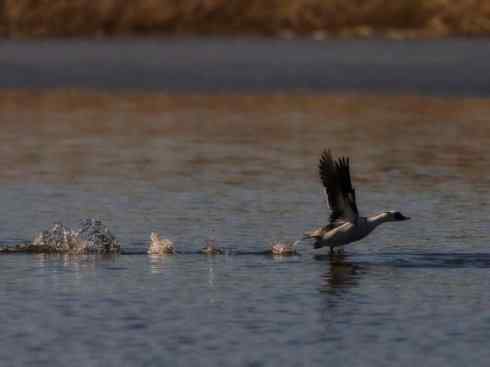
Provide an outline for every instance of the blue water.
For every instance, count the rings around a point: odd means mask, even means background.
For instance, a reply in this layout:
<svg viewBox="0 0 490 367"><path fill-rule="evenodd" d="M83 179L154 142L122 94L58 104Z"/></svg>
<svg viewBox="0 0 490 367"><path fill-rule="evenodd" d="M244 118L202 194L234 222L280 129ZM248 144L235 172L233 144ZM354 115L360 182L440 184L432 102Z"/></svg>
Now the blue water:
<svg viewBox="0 0 490 367"><path fill-rule="evenodd" d="M442 102L420 101L425 112L422 122L418 111L400 118L391 102L372 105L367 113L355 113L359 100L351 100L353 111L328 115L334 97L311 97L326 110L307 107L296 97L260 97L238 106L235 100L194 99L183 96L171 103L162 95L160 102L132 109L133 97L122 95L100 102L95 98L80 106L71 100L54 98L62 107L43 97L2 106L0 141L3 148L0 196L3 214L0 223L0 237L5 245L25 241L57 220L74 227L84 217L99 217L119 239L125 251L144 252L152 230L174 240L178 251L196 252L206 239L214 238L223 247L257 254L208 257L195 254L168 256L127 255L104 257L88 256L0 255L0 366L133 366L137 365L264 366L344 365L355 366L463 366L485 366L489 359L490 317L488 222L490 208L485 201L490 187L485 169L490 134L477 115L463 109L450 121L441 121L440 114L432 113ZM350 154L360 210L365 214L388 209L400 210L413 220L383 225L366 239L345 249L345 255L330 257L303 244L299 256L283 258L258 254L275 240L295 240L305 231L325 222L327 214L315 168L320 150L328 145L335 154Z"/></svg>

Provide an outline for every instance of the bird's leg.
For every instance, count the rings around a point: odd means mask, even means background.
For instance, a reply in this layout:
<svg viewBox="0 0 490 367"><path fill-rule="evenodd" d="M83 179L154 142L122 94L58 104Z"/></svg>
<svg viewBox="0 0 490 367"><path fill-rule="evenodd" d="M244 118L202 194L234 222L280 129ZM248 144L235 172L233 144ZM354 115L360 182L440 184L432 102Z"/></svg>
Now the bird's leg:
<svg viewBox="0 0 490 367"><path fill-rule="evenodd" d="M334 255L334 250L333 246L330 246L330 254L329 252L330 256Z"/></svg>

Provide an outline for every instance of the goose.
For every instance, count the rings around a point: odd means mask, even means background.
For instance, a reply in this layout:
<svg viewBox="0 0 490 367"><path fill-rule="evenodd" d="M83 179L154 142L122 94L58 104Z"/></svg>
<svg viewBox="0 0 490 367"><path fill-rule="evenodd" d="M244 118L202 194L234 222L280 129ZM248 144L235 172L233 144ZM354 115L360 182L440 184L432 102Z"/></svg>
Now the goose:
<svg viewBox="0 0 490 367"><path fill-rule="evenodd" d="M360 216L358 210L356 202L355 190L352 186L350 174L350 159L347 157L341 157L334 161L330 150L324 150L319 161L319 174L324 187L324 191L326 198L326 202L331 211L329 222L326 226L305 233L304 239L310 239L314 240L314 249L329 247L331 255L335 247L340 247L362 239L370 233L378 226L386 222L403 221L410 219L398 211L388 211L367 217Z"/></svg>

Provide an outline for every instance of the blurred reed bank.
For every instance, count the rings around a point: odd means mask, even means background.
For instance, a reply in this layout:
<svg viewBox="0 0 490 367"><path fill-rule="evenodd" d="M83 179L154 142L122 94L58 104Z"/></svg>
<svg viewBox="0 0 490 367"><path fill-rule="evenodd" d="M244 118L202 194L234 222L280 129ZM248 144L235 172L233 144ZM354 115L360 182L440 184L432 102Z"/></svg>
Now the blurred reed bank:
<svg viewBox="0 0 490 367"><path fill-rule="evenodd" d="M460 0L456 1L436 0L274 0L267 1L257 0L103 0L99 1L87 0L68 1L62 0L0 0L0 36L9 37L146 35L151 34L190 34L194 35L213 34L229 35L244 34L254 34L286 37L303 36L322 38L335 36L354 37L385 36L394 38L409 37L484 36L490 35L490 0Z"/></svg>

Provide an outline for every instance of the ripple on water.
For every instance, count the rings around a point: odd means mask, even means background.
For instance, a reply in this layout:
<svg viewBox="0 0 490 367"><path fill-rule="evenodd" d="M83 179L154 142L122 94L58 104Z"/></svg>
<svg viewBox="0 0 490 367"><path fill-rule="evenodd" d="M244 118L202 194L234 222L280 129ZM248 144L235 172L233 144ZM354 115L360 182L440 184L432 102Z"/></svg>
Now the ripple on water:
<svg viewBox="0 0 490 367"><path fill-rule="evenodd" d="M323 365L375 366L408 365L483 366L490 358L487 346L490 335L488 276L490 257L486 240L489 230L490 206L485 204L490 180L486 175L490 146L490 133L484 118L490 111L489 101L406 97L320 96L217 96L97 95L58 92L52 93L4 92L0 102L1 144L0 192L4 218L0 223L1 239L10 244L26 240L58 219L72 228L84 217L100 217L120 241L127 256L55 255L0 256L0 308L2 316L0 365L105 365L158 365L243 366ZM279 239L295 241L304 231L325 223L327 215L316 170L318 154L327 145L337 154L350 154L359 206L363 214L392 208L402 210L413 219L402 225L386 224L360 243L346 247L344 256L315 255L306 244L298 248L301 256L279 258L266 255L270 243ZM152 230L173 241L179 253L171 257L145 255ZM204 241L214 239L226 250L224 256L197 255Z"/></svg>

